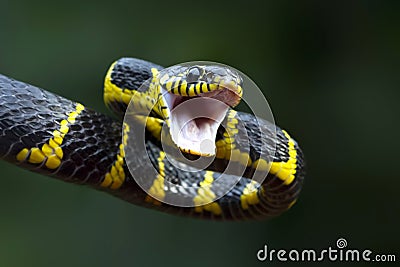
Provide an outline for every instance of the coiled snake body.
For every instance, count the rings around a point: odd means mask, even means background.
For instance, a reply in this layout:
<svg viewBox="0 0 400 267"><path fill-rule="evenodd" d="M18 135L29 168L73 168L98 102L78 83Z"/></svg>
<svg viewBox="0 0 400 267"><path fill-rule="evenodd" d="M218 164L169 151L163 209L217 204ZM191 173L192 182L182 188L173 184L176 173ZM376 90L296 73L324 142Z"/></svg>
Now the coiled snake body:
<svg viewBox="0 0 400 267"><path fill-rule="evenodd" d="M143 190L132 176L126 164L126 153L139 155L136 147L127 144L132 125L127 125L75 102L34 86L0 75L0 158L24 168L68 182L85 185L104 191L131 203L179 215L218 220L244 220L269 218L281 214L295 203L302 186L304 175L304 162L303 155L296 141L285 131L268 122L247 114L230 109L220 113L227 115L221 117L229 129L205 123L215 139L212 150L190 149L193 142L172 137L173 141L184 154L203 157L215 150L215 159L208 169L195 172L188 172L178 168L169 161L160 141L160 128L166 123L171 130L179 121L179 116L171 113L173 107L167 101L183 102L192 97L204 96L221 100L233 107L241 94L240 79L230 73L229 85L223 86L221 69L198 66L194 68L176 68L174 74L167 77L159 75L163 67L138 59L124 58L117 61L110 67L105 80L104 100L108 107L120 115L124 113L133 96L140 105L154 104L149 114L144 119L137 115L136 124L145 124L146 132L144 143L150 161L158 173L151 177L140 167L144 159L139 156L133 158L131 164L136 164L135 175L147 180L147 190ZM234 186L219 198L215 197L221 189L215 182L228 164L232 163L245 168L239 176L229 172L225 177L238 180ZM180 184L192 184L198 187L183 192L194 205L190 207L180 207L166 203ZM170 96L162 99L160 92L140 87L148 78L159 82ZM265 178L262 183L251 179L254 174L265 170ZM244 150L241 137L244 132L248 138L249 148ZM274 151L265 156L263 151ZM245 126L240 128L238 122ZM194 77L196 81L189 82Z"/></svg>

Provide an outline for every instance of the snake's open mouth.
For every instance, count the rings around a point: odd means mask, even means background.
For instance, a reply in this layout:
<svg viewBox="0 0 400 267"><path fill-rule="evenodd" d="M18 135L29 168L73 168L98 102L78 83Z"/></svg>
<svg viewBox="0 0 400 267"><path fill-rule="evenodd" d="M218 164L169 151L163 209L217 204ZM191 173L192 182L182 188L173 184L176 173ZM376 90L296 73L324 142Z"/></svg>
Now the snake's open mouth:
<svg viewBox="0 0 400 267"><path fill-rule="evenodd" d="M217 131L225 116L229 108L237 105L242 97L237 92L237 88L233 89L227 86L220 89L198 95L193 97L189 97L173 94L163 89L163 96L170 112L170 128L171 138L180 149L184 152L196 155L205 156L211 156L216 154L215 140Z"/></svg>

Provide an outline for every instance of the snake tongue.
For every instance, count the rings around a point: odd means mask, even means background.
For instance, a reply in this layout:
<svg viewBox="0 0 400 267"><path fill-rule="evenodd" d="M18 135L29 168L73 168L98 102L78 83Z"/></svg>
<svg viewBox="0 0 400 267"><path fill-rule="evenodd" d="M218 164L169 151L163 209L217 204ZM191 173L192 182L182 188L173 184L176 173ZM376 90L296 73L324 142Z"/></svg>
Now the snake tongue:
<svg viewBox="0 0 400 267"><path fill-rule="evenodd" d="M224 118L229 107L224 103L215 99L206 97L197 97L183 102L173 109L170 116L171 122L170 130L172 139L179 148L183 151L192 154L204 156L210 156L215 155L216 146L215 145L215 140L218 128Z"/></svg>

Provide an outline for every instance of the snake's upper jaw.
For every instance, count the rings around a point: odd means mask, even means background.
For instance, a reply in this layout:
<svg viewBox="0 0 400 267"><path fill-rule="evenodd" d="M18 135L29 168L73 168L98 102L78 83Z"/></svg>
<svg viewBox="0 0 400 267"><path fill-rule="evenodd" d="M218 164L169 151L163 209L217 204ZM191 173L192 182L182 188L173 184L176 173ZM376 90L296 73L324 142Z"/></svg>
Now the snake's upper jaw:
<svg viewBox="0 0 400 267"><path fill-rule="evenodd" d="M164 99L170 111L170 131L171 137L175 144L184 152L196 155L205 156L211 156L215 155L216 151L215 141L218 129L224 118L230 106L219 98L214 98L211 93L209 98L207 95L195 97L183 97L166 93Z"/></svg>

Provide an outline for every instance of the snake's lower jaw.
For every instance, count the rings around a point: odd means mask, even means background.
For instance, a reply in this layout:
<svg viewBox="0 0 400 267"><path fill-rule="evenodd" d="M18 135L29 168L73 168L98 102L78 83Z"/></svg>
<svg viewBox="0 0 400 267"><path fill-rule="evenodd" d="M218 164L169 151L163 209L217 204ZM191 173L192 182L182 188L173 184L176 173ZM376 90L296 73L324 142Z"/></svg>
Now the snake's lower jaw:
<svg viewBox="0 0 400 267"><path fill-rule="evenodd" d="M229 107L224 103L215 99L206 97L197 97L183 102L172 110L170 118L171 120L170 129L171 137L175 144L184 152L196 155L205 156L211 156L215 155L216 151L215 141L218 129L224 118Z"/></svg>

